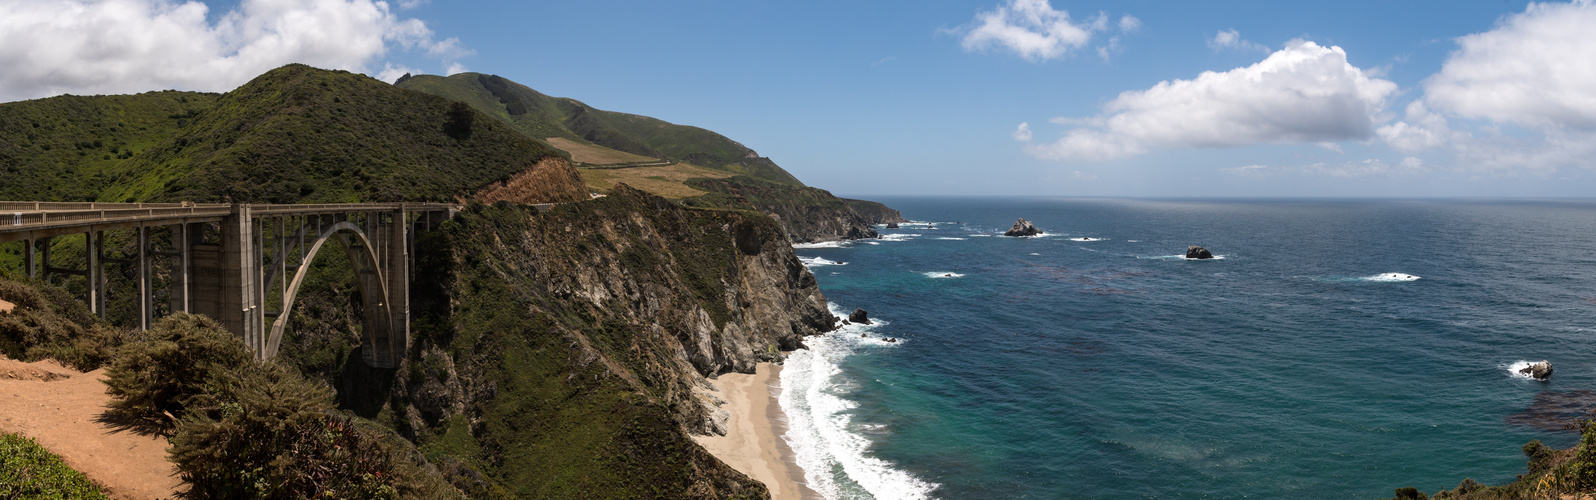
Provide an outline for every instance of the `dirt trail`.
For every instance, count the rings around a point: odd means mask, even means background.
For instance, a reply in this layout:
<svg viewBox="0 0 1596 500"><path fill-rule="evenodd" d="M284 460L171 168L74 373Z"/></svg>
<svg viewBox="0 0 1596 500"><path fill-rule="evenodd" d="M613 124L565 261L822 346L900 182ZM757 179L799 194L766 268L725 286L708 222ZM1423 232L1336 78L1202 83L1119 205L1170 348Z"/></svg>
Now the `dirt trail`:
<svg viewBox="0 0 1596 500"><path fill-rule="evenodd" d="M180 490L181 482L166 455L167 442L163 437L141 435L131 431L123 431L98 421L110 398L105 392L103 369L83 374L52 361L23 363L0 356L0 431L32 437L42 446L63 458L67 464L103 486L108 496L117 499L148 499L171 498Z"/></svg>

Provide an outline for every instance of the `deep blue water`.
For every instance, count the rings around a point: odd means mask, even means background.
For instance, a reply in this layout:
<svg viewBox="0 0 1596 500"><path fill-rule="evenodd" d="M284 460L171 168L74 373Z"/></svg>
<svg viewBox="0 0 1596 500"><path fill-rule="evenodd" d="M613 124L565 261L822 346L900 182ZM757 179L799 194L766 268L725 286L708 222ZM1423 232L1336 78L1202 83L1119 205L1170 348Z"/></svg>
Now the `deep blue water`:
<svg viewBox="0 0 1596 500"><path fill-rule="evenodd" d="M1533 438L1564 448L1578 436L1509 423L1503 419L1528 407L1537 392L1596 387L1596 201L1186 201L1026 199L885 198L908 219L936 223L883 231L886 241L799 250L838 314L862 307L881 322L815 338L788 362L782 377L792 442L817 489L838 497L1035 498L1378 498L1403 485L1433 491L1454 486L1465 477L1499 485L1525 470L1520 446ZM1557 372L1549 383L1513 377L1507 367L1518 360L1552 360ZM1023 216L1049 234L1021 239L996 236ZM1190 244L1206 246L1221 259L1194 262L1179 257ZM1392 272L1419 276L1415 281L1380 281L1374 276Z"/></svg>

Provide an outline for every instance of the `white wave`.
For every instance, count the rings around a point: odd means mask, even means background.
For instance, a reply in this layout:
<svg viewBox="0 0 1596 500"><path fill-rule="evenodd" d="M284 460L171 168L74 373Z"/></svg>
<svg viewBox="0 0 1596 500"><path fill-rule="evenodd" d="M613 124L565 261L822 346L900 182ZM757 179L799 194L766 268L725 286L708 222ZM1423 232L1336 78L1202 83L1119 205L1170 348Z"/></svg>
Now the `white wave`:
<svg viewBox="0 0 1596 500"><path fill-rule="evenodd" d="M940 271L935 272L924 272L922 274L930 278L961 278L965 276L965 274Z"/></svg>
<svg viewBox="0 0 1596 500"><path fill-rule="evenodd" d="M941 240L958 241L963 241L967 238L957 237L937 237L933 239Z"/></svg>
<svg viewBox="0 0 1596 500"><path fill-rule="evenodd" d="M1136 243L1141 242L1141 240L1127 240L1127 242Z"/></svg>
<svg viewBox="0 0 1596 500"><path fill-rule="evenodd" d="M809 249L832 248L846 248L852 245L847 241L826 241L824 242L799 243L793 244L793 248L798 249Z"/></svg>
<svg viewBox="0 0 1596 500"><path fill-rule="evenodd" d="M921 479L889 462L867 455L872 442L863 435L864 430L877 435L884 429L853 423L849 410L858 407L858 403L844 397L851 384L843 378L839 363L865 345L897 346L875 338L860 338L888 322L872 319L873 325L851 324L831 333L806 339L808 349L794 352L786 360L780 375L782 390L777 400L788 418L788 429L783 437L790 445L810 487L826 498L848 498L866 496L877 498L928 498L937 485ZM827 304L834 315L846 314L835 304Z"/></svg>
<svg viewBox="0 0 1596 500"><path fill-rule="evenodd" d="M1506 369L1511 377L1520 378L1528 380L1536 380L1532 377L1519 371L1529 367L1535 361L1519 360L1509 364L1498 365L1500 367Z"/></svg>
<svg viewBox="0 0 1596 500"><path fill-rule="evenodd" d="M1391 272L1360 278L1362 280L1376 282L1403 282L1420 280L1420 276Z"/></svg>
<svg viewBox="0 0 1596 500"><path fill-rule="evenodd" d="M995 236L992 234L970 234L969 237L990 237Z"/></svg>
<svg viewBox="0 0 1596 500"><path fill-rule="evenodd" d="M847 262L842 262L829 260L822 257L812 257L814 258L799 256L801 262L807 267L814 267L836 265L847 265Z"/></svg>
<svg viewBox="0 0 1596 500"><path fill-rule="evenodd" d="M1222 255L1215 255L1210 259L1187 258L1184 254L1177 254L1175 255L1147 256L1137 256L1138 259L1163 260L1178 260L1191 261L1214 260L1225 260L1226 256Z"/></svg>
<svg viewBox="0 0 1596 500"><path fill-rule="evenodd" d="M1034 256L1039 256L1042 254L1033 252L1034 253L1029 253L1029 255Z"/></svg>
<svg viewBox="0 0 1596 500"><path fill-rule="evenodd" d="M880 241L903 241L922 236L921 234L913 233L901 233L897 234L887 234L881 235Z"/></svg>
<svg viewBox="0 0 1596 500"><path fill-rule="evenodd" d="M866 244L873 245L879 245L880 243L876 241L867 241Z"/></svg>
<svg viewBox="0 0 1596 500"><path fill-rule="evenodd" d="M1070 238L1070 241L1083 242L1090 242L1103 241L1107 239L1105 238L1080 237L1078 238Z"/></svg>
<svg viewBox="0 0 1596 500"><path fill-rule="evenodd" d="M900 228L906 228L910 227L921 228L927 228L939 225L951 225L960 224L957 222L926 222L916 221L914 222L909 222L899 223Z"/></svg>

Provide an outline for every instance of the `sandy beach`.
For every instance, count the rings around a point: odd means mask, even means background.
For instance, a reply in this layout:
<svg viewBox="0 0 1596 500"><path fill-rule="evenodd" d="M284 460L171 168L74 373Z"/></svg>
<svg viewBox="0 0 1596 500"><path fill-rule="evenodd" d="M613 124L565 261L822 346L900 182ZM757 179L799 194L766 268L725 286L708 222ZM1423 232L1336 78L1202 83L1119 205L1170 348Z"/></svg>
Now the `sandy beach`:
<svg viewBox="0 0 1596 500"><path fill-rule="evenodd" d="M721 375L713 382L718 389L714 394L727 402L722 408L730 412L727 436L694 436L695 440L711 453L735 469L765 484L769 489L773 499L817 499L821 497L805 485L803 472L795 461L793 452L780 435L785 432L785 417L778 403L780 366L772 363L759 363L754 374L727 373Z"/></svg>

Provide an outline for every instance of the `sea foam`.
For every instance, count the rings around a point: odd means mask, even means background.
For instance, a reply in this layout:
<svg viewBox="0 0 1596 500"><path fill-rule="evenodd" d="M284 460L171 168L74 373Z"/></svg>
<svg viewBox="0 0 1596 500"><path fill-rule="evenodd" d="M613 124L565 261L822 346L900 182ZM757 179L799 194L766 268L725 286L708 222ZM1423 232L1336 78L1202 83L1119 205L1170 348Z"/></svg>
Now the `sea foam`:
<svg viewBox="0 0 1596 500"><path fill-rule="evenodd" d="M812 257L814 258L799 256L801 262L807 267L815 267L835 265L847 265L847 262L842 262L829 260L822 257Z"/></svg>
<svg viewBox="0 0 1596 500"><path fill-rule="evenodd" d="M933 272L924 272L922 274L930 278L960 278L965 276L965 274L942 271L937 271Z"/></svg>
<svg viewBox="0 0 1596 500"><path fill-rule="evenodd" d="M1360 279L1364 281L1381 282L1403 282L1420 280L1419 276L1412 275L1401 273L1390 272L1361 278Z"/></svg>
<svg viewBox="0 0 1596 500"><path fill-rule="evenodd" d="M890 323L883 320L872 317L873 325L853 323L827 334L806 339L809 349L796 351L788 357L780 374L782 389L778 401L788 420L788 429L784 436L791 447L810 487L826 498L849 498L860 497L916 499L928 497L937 486L899 468L893 463L870 456L868 452L872 442L862 434L867 426L853 423L849 410L858 407L858 403L845 398L849 385L837 364L862 348L897 347L902 343L885 343L876 334L864 339L860 337ZM845 315L844 310L835 304L828 304L833 315Z"/></svg>
<svg viewBox="0 0 1596 500"><path fill-rule="evenodd" d="M1534 361L1519 360L1509 364L1499 365L1501 367L1507 370L1510 376L1516 378L1520 378L1528 380L1535 380L1529 375L1519 371L1528 368Z"/></svg>
<svg viewBox="0 0 1596 500"><path fill-rule="evenodd" d="M850 242L846 241L825 241L823 242L799 243L794 244L792 248L799 249L809 249L832 248L845 248L851 246Z"/></svg>

